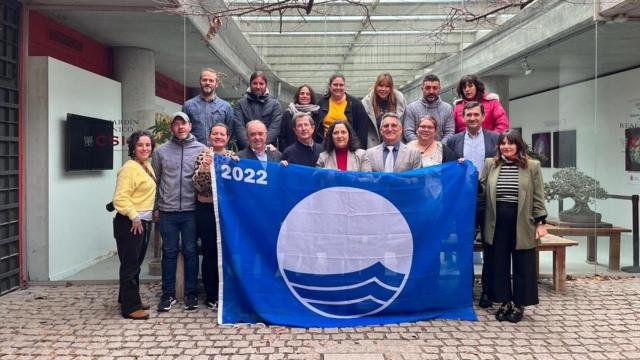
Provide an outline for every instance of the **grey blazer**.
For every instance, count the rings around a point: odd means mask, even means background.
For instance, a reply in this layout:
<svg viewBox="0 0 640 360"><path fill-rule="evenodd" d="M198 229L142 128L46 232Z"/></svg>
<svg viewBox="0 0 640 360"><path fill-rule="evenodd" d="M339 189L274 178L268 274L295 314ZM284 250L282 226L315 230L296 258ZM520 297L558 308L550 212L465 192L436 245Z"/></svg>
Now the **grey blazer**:
<svg viewBox="0 0 640 360"><path fill-rule="evenodd" d="M354 152L349 151L347 155L347 171L365 171L367 172L372 171L371 164L368 158L366 151L361 149L358 149ZM319 167L329 169L338 169L336 160L335 151L331 151L330 153L323 151L319 156L316 166Z"/></svg>
<svg viewBox="0 0 640 360"><path fill-rule="evenodd" d="M482 129L484 141L485 153L485 158L494 157L496 153L497 147L496 147L499 135L498 133L487 129ZM452 136L447 142L447 146L455 153L458 158L464 157L464 141L466 130Z"/></svg>
<svg viewBox="0 0 640 360"><path fill-rule="evenodd" d="M420 168L422 165L420 152L415 149L409 147L402 143L400 144L397 157L394 164L394 172L400 172ZM383 151L385 144L383 143L367 150L367 154L371 163L372 170L379 172L384 171Z"/></svg>

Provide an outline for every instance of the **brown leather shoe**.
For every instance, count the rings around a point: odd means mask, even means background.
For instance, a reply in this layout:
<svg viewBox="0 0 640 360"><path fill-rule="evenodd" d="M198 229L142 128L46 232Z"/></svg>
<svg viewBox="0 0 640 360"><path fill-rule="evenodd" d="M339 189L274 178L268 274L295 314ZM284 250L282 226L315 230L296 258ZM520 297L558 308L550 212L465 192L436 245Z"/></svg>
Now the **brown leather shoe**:
<svg viewBox="0 0 640 360"><path fill-rule="evenodd" d="M128 319L139 320L145 320L149 319L149 314L145 311L141 309L140 309L126 315L123 316Z"/></svg>

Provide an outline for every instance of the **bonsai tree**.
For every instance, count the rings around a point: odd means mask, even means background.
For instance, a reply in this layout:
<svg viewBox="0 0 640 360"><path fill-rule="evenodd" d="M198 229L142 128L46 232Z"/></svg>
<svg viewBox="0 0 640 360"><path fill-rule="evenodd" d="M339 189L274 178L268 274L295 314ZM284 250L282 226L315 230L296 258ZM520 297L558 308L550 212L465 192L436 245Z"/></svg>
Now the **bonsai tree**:
<svg viewBox="0 0 640 360"><path fill-rule="evenodd" d="M562 221L581 222L600 222L600 214L593 212L587 205L595 199L607 199L607 193L605 189L601 187L598 181L578 170L575 168L571 167L562 169L553 174L552 180L544 184L545 198L551 200L569 198L573 199L574 203L573 208L564 211L559 214Z"/></svg>

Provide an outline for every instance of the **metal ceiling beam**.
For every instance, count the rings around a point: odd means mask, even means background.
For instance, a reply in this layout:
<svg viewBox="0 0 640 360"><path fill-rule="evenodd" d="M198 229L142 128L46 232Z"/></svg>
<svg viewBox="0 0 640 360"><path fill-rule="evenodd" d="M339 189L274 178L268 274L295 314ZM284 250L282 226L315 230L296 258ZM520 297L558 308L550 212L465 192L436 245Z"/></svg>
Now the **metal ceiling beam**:
<svg viewBox="0 0 640 360"><path fill-rule="evenodd" d="M458 8L462 7L462 1L443 1L439 2L427 1L402 1L394 2L380 1L377 6L378 11L374 14L370 10L370 15L408 14L422 14L445 15L449 13L452 8ZM364 14L361 8L345 2L343 3L337 2L325 7L316 5L310 15L321 16L363 16ZM463 5L472 13L483 13L487 11L487 1L466 1ZM242 5L246 6L246 1L229 2L230 5ZM293 16L297 15L297 11L290 11L285 14ZM375 1L368 1L367 4L373 4ZM273 15L272 18L276 18L279 16ZM512 12L518 12L514 9ZM270 17L266 15L263 17Z"/></svg>
<svg viewBox="0 0 640 360"><path fill-rule="evenodd" d="M422 63L398 63L390 65L389 63L383 64L350 64L340 67L341 64L333 63L335 64L323 64L314 68L313 72L326 71L347 71L354 74L362 72L382 72L384 71L389 72L412 71ZM303 71L306 73L310 72L303 66L273 65L272 63L272 70L276 71L279 75L286 76L289 74Z"/></svg>
<svg viewBox="0 0 640 360"><path fill-rule="evenodd" d="M342 21L344 22L324 23L305 23L301 22L293 23L283 23L281 28L279 23L262 24L258 23L242 24L243 31L249 34L260 33L266 32L270 35L282 32L287 33L313 32L319 34L329 31L333 33L337 31L355 33L362 29L361 23L356 21ZM420 31L423 32L436 30L442 27L444 20L434 20L412 21L399 20L394 22L375 23L375 32L402 31L397 29ZM454 24L456 30L471 30L476 31L479 29L477 24L456 21ZM480 29L491 29L495 27L487 25ZM369 28L368 31L374 31Z"/></svg>
<svg viewBox="0 0 640 360"><path fill-rule="evenodd" d="M411 66L415 66L440 59L444 56L448 56L452 53L439 53L437 54L431 54L396 56L389 56L382 58L377 58L374 63L371 61L372 57L360 55L352 57L352 66L369 66L377 64L383 65L396 64L408 64ZM312 65L333 64L338 64L342 62L334 56L321 57L317 58L286 56L264 56L264 60L274 68L278 68L282 66Z"/></svg>
<svg viewBox="0 0 640 360"><path fill-rule="evenodd" d="M299 71L296 73L289 73L285 76L282 76L283 79L324 79L323 81L328 81L329 77L337 72L334 71L321 71L315 72L303 71ZM348 84L356 80L360 81L364 79L371 80L371 84L374 82L375 78L380 72L367 71L365 72L344 74ZM413 72L408 72L404 71L402 72L392 73L395 81L397 78L414 79L418 75Z"/></svg>
<svg viewBox="0 0 640 360"><path fill-rule="evenodd" d="M395 30L383 30L379 31L371 30L343 31L328 31L320 33L316 31L291 31L287 32L273 31L244 31L245 35L254 36L285 37L324 36L333 36L348 37L360 34L370 36L400 36L423 35L431 32L427 30L417 30L413 29L403 30ZM448 31L447 34L455 34L468 33L472 34L483 29L453 29L455 30Z"/></svg>
<svg viewBox="0 0 640 360"><path fill-rule="evenodd" d="M280 52L284 49L287 51L294 51L302 50L301 53L308 56L310 54L309 49L314 49L318 48L327 51L334 49L339 52L344 52L351 44L303 44L253 44L254 47L260 51L270 51L276 54ZM440 43L436 46L423 43L419 43L417 44L402 44L404 52L411 54L417 52L424 51L425 48L431 48L440 52L454 52L460 49L460 43ZM373 43L359 43L356 48L365 51L378 50L390 47L398 47L399 43L388 43L377 42Z"/></svg>
<svg viewBox="0 0 640 360"><path fill-rule="evenodd" d="M362 35L356 38L346 34L343 36L331 36L309 35L287 36L248 36L249 42L253 45L257 47L268 45L284 45L298 43L313 46L320 46L324 45L330 47L335 45L340 46L346 45L352 49L356 48L364 44L375 44L379 39L380 34ZM423 44L425 47L432 44L434 39L430 38L427 33L422 33L413 35L393 34L389 34L385 41L388 43L396 42L396 46L417 45ZM445 34L439 39L441 44L448 44L473 43L476 39L476 33L459 33Z"/></svg>

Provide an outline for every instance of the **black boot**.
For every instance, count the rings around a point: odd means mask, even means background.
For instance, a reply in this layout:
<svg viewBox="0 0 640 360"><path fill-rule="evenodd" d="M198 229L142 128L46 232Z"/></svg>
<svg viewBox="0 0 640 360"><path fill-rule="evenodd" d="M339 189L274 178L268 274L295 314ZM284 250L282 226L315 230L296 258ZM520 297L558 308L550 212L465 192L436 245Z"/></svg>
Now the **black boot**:
<svg viewBox="0 0 640 360"><path fill-rule="evenodd" d="M507 319L509 322L516 323L522 320L524 312L524 307L522 306L515 306L509 314L507 314Z"/></svg>
<svg viewBox="0 0 640 360"><path fill-rule="evenodd" d="M508 320L508 317L512 310L512 304L509 302L505 303L503 303L498 310L495 315L496 320L500 321L504 321Z"/></svg>
<svg viewBox="0 0 640 360"><path fill-rule="evenodd" d="M481 296L479 300L478 306L481 308L487 308L492 306L493 302L491 301L486 293L482 292Z"/></svg>

